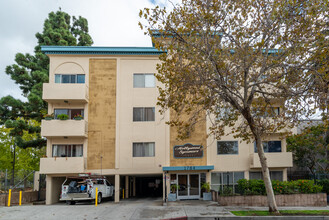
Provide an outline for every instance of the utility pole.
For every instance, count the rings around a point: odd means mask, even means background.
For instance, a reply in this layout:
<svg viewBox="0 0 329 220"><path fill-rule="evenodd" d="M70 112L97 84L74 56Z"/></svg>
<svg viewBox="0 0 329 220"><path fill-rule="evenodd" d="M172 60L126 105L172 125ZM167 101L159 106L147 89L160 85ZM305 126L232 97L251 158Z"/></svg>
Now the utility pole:
<svg viewBox="0 0 329 220"><path fill-rule="evenodd" d="M16 186L15 185L14 180L15 182L15 157L16 151L15 153L16 147L14 143L13 161L13 165L12 176L12 182L11 180L12 184L12 187Z"/></svg>

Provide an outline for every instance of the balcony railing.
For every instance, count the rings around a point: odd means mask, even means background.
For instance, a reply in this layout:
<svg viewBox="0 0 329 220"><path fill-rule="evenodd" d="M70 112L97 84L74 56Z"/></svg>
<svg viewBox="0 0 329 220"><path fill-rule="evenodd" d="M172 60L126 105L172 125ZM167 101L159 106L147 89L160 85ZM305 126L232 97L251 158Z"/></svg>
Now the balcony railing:
<svg viewBox="0 0 329 220"><path fill-rule="evenodd" d="M265 153L265 155L267 159L267 163L269 168L280 168L291 167L293 166L293 162L292 153L290 152L280 152L276 153ZM253 153L252 155L251 153L251 159L250 168L261 168L260 160L258 155L257 153Z"/></svg>
<svg viewBox="0 0 329 220"><path fill-rule="evenodd" d="M89 101L88 85L84 84L70 84L48 83L44 83L43 86L43 100L50 102L66 101L81 102L85 103Z"/></svg>
<svg viewBox="0 0 329 220"><path fill-rule="evenodd" d="M69 174L83 173L84 171L84 158L82 157L54 157L50 158L41 158L40 161L40 173L43 174L66 174L71 173Z"/></svg>
<svg viewBox="0 0 329 220"><path fill-rule="evenodd" d="M42 120L41 125L41 135L44 137L65 137L63 136L72 137L87 137L88 126L88 122L84 120Z"/></svg>

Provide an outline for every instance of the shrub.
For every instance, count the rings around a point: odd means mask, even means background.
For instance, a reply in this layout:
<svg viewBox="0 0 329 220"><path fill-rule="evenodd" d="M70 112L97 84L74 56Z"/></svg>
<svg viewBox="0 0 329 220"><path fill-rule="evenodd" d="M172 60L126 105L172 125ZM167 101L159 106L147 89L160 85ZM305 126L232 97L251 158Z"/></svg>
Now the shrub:
<svg viewBox="0 0 329 220"><path fill-rule="evenodd" d="M272 183L273 190L275 194L283 194L306 193L317 193L321 192L322 188L323 188L322 185L316 185L313 180L307 180L287 181L283 181L273 180ZM266 191L265 186L263 180L248 180L242 179L238 181L238 189L242 195L266 195ZM323 185L328 186L327 188L329 188L328 179L328 183L324 181Z"/></svg>
<svg viewBox="0 0 329 220"><path fill-rule="evenodd" d="M322 192L327 193L329 196L329 179L323 179L318 181L317 180L318 185L322 186L323 187Z"/></svg>
<svg viewBox="0 0 329 220"><path fill-rule="evenodd" d="M67 120L68 119L68 115L64 114L61 114L57 115L57 118L61 120Z"/></svg>
<svg viewBox="0 0 329 220"><path fill-rule="evenodd" d="M206 182L202 184L201 189L204 189L207 193L210 192L210 183L208 182Z"/></svg>

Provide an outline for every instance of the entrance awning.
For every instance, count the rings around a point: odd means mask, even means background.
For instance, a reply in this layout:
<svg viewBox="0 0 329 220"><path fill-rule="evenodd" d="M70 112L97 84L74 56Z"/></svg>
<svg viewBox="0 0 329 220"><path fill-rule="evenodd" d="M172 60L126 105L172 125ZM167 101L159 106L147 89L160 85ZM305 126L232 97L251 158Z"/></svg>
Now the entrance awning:
<svg viewBox="0 0 329 220"><path fill-rule="evenodd" d="M175 166L167 167L163 167L163 171L183 171L200 170L213 170L214 168L214 166L213 165L209 165L207 166Z"/></svg>

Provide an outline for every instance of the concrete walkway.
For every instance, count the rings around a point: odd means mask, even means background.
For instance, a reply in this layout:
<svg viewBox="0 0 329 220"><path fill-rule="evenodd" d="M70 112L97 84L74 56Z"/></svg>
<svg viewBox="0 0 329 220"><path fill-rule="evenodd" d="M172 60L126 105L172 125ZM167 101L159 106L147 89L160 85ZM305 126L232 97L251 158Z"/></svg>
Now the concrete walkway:
<svg viewBox="0 0 329 220"><path fill-rule="evenodd" d="M33 219L39 220L50 219L70 220L77 219L81 220L98 219L96 220L105 219L144 219L148 220L153 219L188 219L210 219L214 220L225 219L253 219L249 217L245 218L241 217L235 217L228 211L233 210L267 210L266 207L219 207L216 202L195 200L187 201L169 202L167 206L163 206L161 198L157 199L150 198L148 199L132 199L124 200L117 204L113 202L106 201L96 207L90 203L79 203L72 206L61 203L53 205L36 205L38 206L29 205L6 207L0 207L0 220L9 220L13 219L18 220L24 219L28 220ZM298 209L329 210L329 207L285 207L284 209ZM309 220L311 218L307 217L305 219ZM320 219L329 219L329 218L321 218ZM263 219L255 217L255 219ZM265 219L273 219L267 217Z"/></svg>

